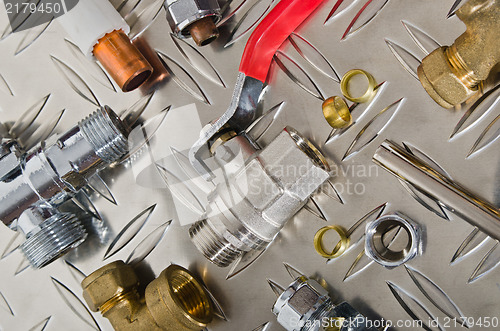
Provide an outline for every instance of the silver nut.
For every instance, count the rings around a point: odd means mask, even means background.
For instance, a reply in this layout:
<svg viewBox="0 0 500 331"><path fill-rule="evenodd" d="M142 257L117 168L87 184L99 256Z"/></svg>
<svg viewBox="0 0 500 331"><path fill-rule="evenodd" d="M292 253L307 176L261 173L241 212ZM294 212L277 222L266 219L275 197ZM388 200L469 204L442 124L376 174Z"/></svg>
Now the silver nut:
<svg viewBox="0 0 500 331"><path fill-rule="evenodd" d="M422 247L422 238L420 226L409 218L401 214L396 214L392 215L387 215L367 224L366 229L365 254L376 262L387 268L394 268L414 258L421 253ZM389 230L399 227L407 233L408 238L408 242L402 251L396 251L392 250L388 247L390 244L384 242L384 236Z"/></svg>
<svg viewBox="0 0 500 331"><path fill-rule="evenodd" d="M260 153L259 160L262 164L263 168L274 178L279 178L282 186L293 196L301 200L307 200L320 186L329 176L329 167L324 157L315 147L292 128L287 127Z"/></svg>
<svg viewBox="0 0 500 331"><path fill-rule="evenodd" d="M222 17L220 7L217 0L178 0L169 4L167 9L167 19L173 31L178 37L183 38L189 37L189 25L197 21L206 17L212 17L215 23L219 22Z"/></svg>
<svg viewBox="0 0 500 331"><path fill-rule="evenodd" d="M301 330L308 320L313 316L315 312L320 311L325 306L332 305L327 291L318 283L314 280L301 277L289 286L289 287L277 300L273 308L273 313L277 316L277 320L286 330L290 331Z"/></svg>

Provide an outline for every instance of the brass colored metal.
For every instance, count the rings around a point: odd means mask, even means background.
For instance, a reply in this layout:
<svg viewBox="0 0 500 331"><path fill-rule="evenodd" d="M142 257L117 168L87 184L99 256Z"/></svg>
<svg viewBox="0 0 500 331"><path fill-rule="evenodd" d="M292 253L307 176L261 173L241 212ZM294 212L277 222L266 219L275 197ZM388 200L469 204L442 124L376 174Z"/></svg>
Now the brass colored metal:
<svg viewBox="0 0 500 331"><path fill-rule="evenodd" d="M115 30L101 38L94 47L93 54L122 90L124 92L128 92L136 89L151 76L153 69L151 65L131 42L127 35L121 30Z"/></svg>
<svg viewBox="0 0 500 331"><path fill-rule="evenodd" d="M445 108L450 108L459 105L481 90L482 82L487 79L493 67L500 62L500 49L498 45L500 38L500 0L469 0L455 13L467 26L466 32L456 39L454 44L448 47L442 47L435 50L424 59L418 69L418 76L423 86L430 96L440 105Z"/></svg>
<svg viewBox="0 0 500 331"><path fill-rule="evenodd" d="M212 16L208 16L197 21L193 23L188 27L190 35L198 46L204 46L209 44L219 37L219 32L215 23Z"/></svg>
<svg viewBox="0 0 500 331"><path fill-rule="evenodd" d="M209 143L210 147L210 151L211 155L214 155L217 148L223 145L228 141L237 136L237 133L233 130L227 125L225 125L213 138Z"/></svg>
<svg viewBox="0 0 500 331"><path fill-rule="evenodd" d="M373 98L376 93L376 82L373 76L369 73L363 70L359 69L352 69L343 76L341 80L341 90L343 95L349 100L356 103L364 103L369 101ZM349 84L351 79L357 75L361 75L365 76L368 81L368 86L366 92L362 96L358 97L354 97L350 94L349 89Z"/></svg>
<svg viewBox="0 0 500 331"><path fill-rule="evenodd" d="M323 102L322 107L324 116L327 121L331 127L336 128L343 128L349 126L352 122L352 118L351 113L347 104L342 98L338 96L334 96L329 98Z"/></svg>
<svg viewBox="0 0 500 331"><path fill-rule="evenodd" d="M326 226L317 231L314 238L314 247L318 254L325 258L331 259L339 257L346 251L350 244L350 240L345 231L340 226L333 225L329 226ZM326 233L331 230L336 231L340 238L339 242L334 248L331 253L327 253L323 245L323 238Z"/></svg>
<svg viewBox="0 0 500 331"><path fill-rule="evenodd" d="M107 265L96 271L83 280L82 285L84 298L92 311L100 311L111 323L115 330L153 331L157 330L198 331L203 329L211 322L213 315L213 308L209 295L202 284L193 277L188 270L176 265L171 265L146 287L144 297L138 294L139 281L132 267L119 260Z"/></svg>

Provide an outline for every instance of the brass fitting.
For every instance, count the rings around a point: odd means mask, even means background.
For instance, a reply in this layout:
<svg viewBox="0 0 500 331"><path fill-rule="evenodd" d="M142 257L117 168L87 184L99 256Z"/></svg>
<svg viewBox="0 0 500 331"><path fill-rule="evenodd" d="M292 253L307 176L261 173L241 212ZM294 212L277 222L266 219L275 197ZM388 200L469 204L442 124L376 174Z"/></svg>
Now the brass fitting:
<svg viewBox="0 0 500 331"><path fill-rule="evenodd" d="M115 330L143 330L152 331L159 330L198 331L204 329L213 317L213 308L209 295L202 284L187 270L177 265L171 265L146 287L144 297L138 293L139 281L132 267L121 261L116 261L97 270L82 281L83 296L92 312L100 311L111 323Z"/></svg>
<svg viewBox="0 0 500 331"><path fill-rule="evenodd" d="M466 32L456 39L455 43L451 46L438 48L426 57L418 68L418 76L423 86L431 97L440 105L445 108L451 108L464 102L479 91L483 81L487 79L493 67L500 62L500 49L497 44L500 39L500 0L468 0L455 14L468 26Z"/></svg>
<svg viewBox="0 0 500 331"><path fill-rule="evenodd" d="M323 113L325 118L331 127L337 129L344 128L352 124L352 118L351 113L349 107L346 102L342 98L338 96L334 96L327 99L323 102L322 107Z"/></svg>

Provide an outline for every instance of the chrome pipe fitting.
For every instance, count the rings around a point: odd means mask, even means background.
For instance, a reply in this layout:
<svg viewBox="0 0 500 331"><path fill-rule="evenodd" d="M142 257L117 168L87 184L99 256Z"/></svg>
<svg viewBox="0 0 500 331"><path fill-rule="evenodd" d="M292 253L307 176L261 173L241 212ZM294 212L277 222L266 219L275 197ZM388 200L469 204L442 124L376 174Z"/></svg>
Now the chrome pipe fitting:
<svg viewBox="0 0 500 331"><path fill-rule="evenodd" d="M192 37L198 46L203 46L207 45L217 38L219 34L216 24L222 19L220 6L217 0L166 0L165 5L167 12L167 19L173 32L177 37L182 38Z"/></svg>
<svg viewBox="0 0 500 331"><path fill-rule="evenodd" d="M239 256L245 252L264 249L275 237L286 223L291 218L305 205L308 200L330 176L328 163L320 152L306 139L291 128L287 127L263 150L257 151L247 139L240 135L233 137L215 150L215 160L232 160L224 165L226 181L219 184L209 198L209 203L205 217L193 225L189 231L192 241L207 259L221 267L227 267Z"/></svg>
<svg viewBox="0 0 500 331"><path fill-rule="evenodd" d="M11 229L20 231L26 235L26 241L20 247L33 267L41 268L85 240L86 233L79 221L74 215L60 212L57 208L72 197L87 184L87 179L110 164L120 159L128 151L128 131L119 118L109 107L102 107L70 130L58 137L52 136L49 140L40 143L28 152L21 152L16 144L8 141L2 145L2 155L0 159L0 220Z"/></svg>
<svg viewBox="0 0 500 331"><path fill-rule="evenodd" d="M84 228L76 216L70 213L62 213L55 210L46 209L34 212L35 209L30 209L22 214L19 220L18 227L22 232L26 234L26 239L20 247L23 253L33 267L40 268L52 262L73 248L76 247L86 239L87 234Z"/></svg>
<svg viewBox="0 0 500 331"><path fill-rule="evenodd" d="M367 256L379 264L387 268L391 269L401 265L421 254L422 250L422 238L420 226L412 220L402 214L396 213L397 214L383 216L366 225L365 252ZM395 251L386 246L383 241L384 236L391 230L398 227L406 232L408 240L407 245L400 251Z"/></svg>
<svg viewBox="0 0 500 331"><path fill-rule="evenodd" d="M285 290L280 294L272 309L277 318L279 324L288 331L307 331L328 330L351 331L376 331L377 329L369 326L367 318L362 315L347 302L343 302L338 305L333 304L328 292L316 281L301 275Z"/></svg>
<svg viewBox="0 0 500 331"><path fill-rule="evenodd" d="M374 162L398 178L410 184L426 195L434 199L449 210L456 214L469 223L495 239L500 241L500 210L491 204L471 193L463 187L447 178L418 157L409 153L402 148L389 141L385 141L376 151L373 157Z"/></svg>

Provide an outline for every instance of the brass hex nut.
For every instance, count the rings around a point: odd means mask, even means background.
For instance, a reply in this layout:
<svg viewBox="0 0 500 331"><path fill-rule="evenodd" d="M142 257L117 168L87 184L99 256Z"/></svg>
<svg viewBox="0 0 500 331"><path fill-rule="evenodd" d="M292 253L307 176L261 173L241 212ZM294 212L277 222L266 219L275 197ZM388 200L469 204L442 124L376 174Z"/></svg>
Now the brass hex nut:
<svg viewBox="0 0 500 331"><path fill-rule="evenodd" d="M430 96L440 105L445 108L451 108L464 102L477 92L477 90L473 90L466 86L454 72L445 54L446 47L442 47L435 50L426 57L418 68L418 76L423 86Z"/></svg>
<svg viewBox="0 0 500 331"><path fill-rule="evenodd" d="M83 296L90 309L95 312L100 310L103 305L111 299L136 289L139 285L139 281L132 267L126 264L122 261L116 261L105 266L99 269L87 277L82 282Z"/></svg>

